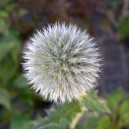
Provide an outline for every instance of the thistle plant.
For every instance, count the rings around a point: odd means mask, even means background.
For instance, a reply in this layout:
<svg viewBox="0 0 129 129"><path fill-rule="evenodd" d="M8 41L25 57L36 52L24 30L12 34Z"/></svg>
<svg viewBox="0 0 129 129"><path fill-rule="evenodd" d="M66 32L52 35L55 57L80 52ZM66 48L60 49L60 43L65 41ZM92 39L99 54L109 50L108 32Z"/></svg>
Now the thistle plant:
<svg viewBox="0 0 129 129"><path fill-rule="evenodd" d="M33 89L37 93L46 100L48 100L56 102L60 102L71 101L74 99L79 99L84 96L88 93L90 89L93 89L96 85L97 78L99 77L100 67L100 55L96 46L96 43L93 38L90 37L86 30L83 31L74 25L69 25L61 24L55 23L57 24L49 25L39 30L27 41L24 51L23 57L25 61L23 65L25 72L25 76Z"/></svg>

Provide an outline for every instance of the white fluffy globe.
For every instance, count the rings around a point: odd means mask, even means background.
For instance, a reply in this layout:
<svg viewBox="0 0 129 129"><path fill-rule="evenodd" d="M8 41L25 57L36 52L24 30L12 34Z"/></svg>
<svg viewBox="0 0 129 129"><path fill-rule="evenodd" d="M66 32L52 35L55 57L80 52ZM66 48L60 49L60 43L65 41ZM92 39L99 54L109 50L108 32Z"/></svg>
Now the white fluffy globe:
<svg viewBox="0 0 129 129"><path fill-rule="evenodd" d="M96 80L99 76L100 68L100 55L96 46L96 42L90 37L86 31L82 31L74 25L70 25L60 24L56 23L36 32L27 42L25 47L23 56L24 60L23 67L25 71L25 76L33 89L37 93L45 99L50 101L59 102L71 101L74 99L79 99L83 96L87 94L89 90L95 87Z"/></svg>

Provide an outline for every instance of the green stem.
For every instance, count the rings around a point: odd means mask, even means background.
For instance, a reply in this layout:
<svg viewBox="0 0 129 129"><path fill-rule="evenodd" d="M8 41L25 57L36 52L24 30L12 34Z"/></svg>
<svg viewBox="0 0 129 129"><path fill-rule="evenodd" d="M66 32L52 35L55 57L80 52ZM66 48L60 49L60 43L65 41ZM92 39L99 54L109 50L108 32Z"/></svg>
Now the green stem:
<svg viewBox="0 0 129 129"><path fill-rule="evenodd" d="M70 125L70 129L75 129L75 128L79 121L82 117L83 115L86 111L86 107L85 106L81 104L81 112L77 113L75 117L72 121Z"/></svg>

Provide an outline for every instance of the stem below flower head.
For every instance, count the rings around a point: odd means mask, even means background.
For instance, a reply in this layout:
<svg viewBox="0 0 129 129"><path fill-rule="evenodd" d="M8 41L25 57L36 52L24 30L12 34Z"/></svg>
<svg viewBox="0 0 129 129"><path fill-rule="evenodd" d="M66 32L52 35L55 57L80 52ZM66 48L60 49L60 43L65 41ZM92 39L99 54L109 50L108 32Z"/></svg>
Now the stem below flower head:
<svg viewBox="0 0 129 129"><path fill-rule="evenodd" d="M77 114L76 115L74 119L72 121L70 125L70 129L75 129L75 128L79 121L82 117L83 115L86 111L86 107L85 106L81 104L81 112L80 112Z"/></svg>

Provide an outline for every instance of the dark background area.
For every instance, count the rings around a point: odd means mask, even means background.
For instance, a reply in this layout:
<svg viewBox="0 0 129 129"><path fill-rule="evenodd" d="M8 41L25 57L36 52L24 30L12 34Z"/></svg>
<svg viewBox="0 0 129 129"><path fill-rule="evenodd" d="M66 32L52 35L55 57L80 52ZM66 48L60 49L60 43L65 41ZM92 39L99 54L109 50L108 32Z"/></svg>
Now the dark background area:
<svg viewBox="0 0 129 129"><path fill-rule="evenodd" d="M115 90L119 88L123 88L127 94L129 91L129 0L0 0L0 129L14 129L14 126L18 119L23 119L24 122L29 115L32 120L39 115L45 116L46 114L45 109L47 109L51 106L52 102L45 102L39 97L34 94L27 84L26 80L23 76L23 72L21 63L23 62L22 55L22 51L25 43L28 38L33 34L35 30L40 29L44 26L57 22L64 22L68 24L70 23L78 25L80 28L88 30L91 36L95 38L102 54L103 64L101 76L98 82L99 86L97 88L101 96L105 96L105 93L110 93ZM17 125L15 129L19 129Z"/></svg>

